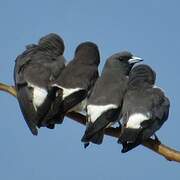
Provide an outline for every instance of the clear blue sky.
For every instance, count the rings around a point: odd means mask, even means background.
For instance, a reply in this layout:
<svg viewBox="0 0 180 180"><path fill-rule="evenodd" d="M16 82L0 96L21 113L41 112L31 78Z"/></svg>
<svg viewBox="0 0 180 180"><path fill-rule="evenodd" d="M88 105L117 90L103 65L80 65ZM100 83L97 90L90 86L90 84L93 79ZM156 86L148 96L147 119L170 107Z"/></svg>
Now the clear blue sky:
<svg viewBox="0 0 180 180"><path fill-rule="evenodd" d="M65 55L68 60L72 58L76 47L80 42L88 40L93 41L97 43L101 52L101 69L107 57L116 52L124 50L130 50L136 55L144 58L144 62L152 66L157 73L157 85L161 87L165 90L171 101L171 109L169 119L158 133L159 137L163 143L180 150L180 117L179 113L180 101L180 85L179 81L180 51L180 1L176 0L167 1L159 0L143 1L145 0L122 0L118 1L112 0L90 0L92 1L79 0L75 1L71 0L35 0L26 1L22 0L11 1L8 0L4 1L0 1L0 20L1 24L0 31L0 81L13 84L13 73L14 61L17 55L23 51L26 44L36 42L41 36L54 31L63 37L66 45ZM126 154L120 154L121 147L117 144L115 139L106 136L104 142L101 146L92 145L85 151L80 141L84 127L67 118L62 126L58 126L55 130L41 129L38 137L33 137L27 127L19 109L16 99L5 93L0 93L0 109L1 113L0 136L0 179L9 180L42 180L56 180L60 179L67 180L74 178L90 180L94 179L101 180L109 180L110 178L127 180L132 179L146 180L159 179L176 179L180 178L180 165L174 162L168 162L164 158L141 146Z"/></svg>

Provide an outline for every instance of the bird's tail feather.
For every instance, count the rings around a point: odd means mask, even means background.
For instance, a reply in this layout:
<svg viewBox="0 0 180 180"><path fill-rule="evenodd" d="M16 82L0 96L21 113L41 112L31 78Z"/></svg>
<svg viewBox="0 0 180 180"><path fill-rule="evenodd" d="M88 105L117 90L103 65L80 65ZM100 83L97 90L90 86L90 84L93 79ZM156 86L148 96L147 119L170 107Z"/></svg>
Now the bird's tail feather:
<svg viewBox="0 0 180 180"><path fill-rule="evenodd" d="M139 145L140 143L141 145L141 141L139 137L140 137L140 132L141 134L142 129L138 129L126 128L122 128L122 132L121 135L118 140L118 143L121 143L123 146L123 148L121 152L123 153L127 152L132 149Z"/></svg>
<svg viewBox="0 0 180 180"><path fill-rule="evenodd" d="M28 99L26 98L29 97L29 93L27 87L22 87L24 88L19 89L17 93L17 96L20 107L25 120L30 130L33 135L37 135L38 133L38 131L36 125L37 124L36 120L37 116L36 118L36 113L33 106L32 102Z"/></svg>
<svg viewBox="0 0 180 180"><path fill-rule="evenodd" d="M103 140L104 134L104 129L108 126L110 122L105 118L103 117L101 117L97 119L94 123L90 123L88 124L85 132L81 140L83 142L91 142L97 144L101 144Z"/></svg>
<svg viewBox="0 0 180 180"><path fill-rule="evenodd" d="M133 149L142 143L139 141L138 141L134 143L122 143L123 147L124 148L120 151L123 153L125 153Z"/></svg>
<svg viewBox="0 0 180 180"><path fill-rule="evenodd" d="M101 130L93 136L90 141L95 144L102 144L104 135L104 130Z"/></svg>
<svg viewBox="0 0 180 180"><path fill-rule="evenodd" d="M99 141L100 143L100 140L97 139L103 139L102 135L104 134L103 131L105 127L109 124L109 121L106 119L97 119L99 120L95 121L95 123L89 123L86 130L84 135L82 139L82 142L92 141L93 140L94 142L98 142Z"/></svg>
<svg viewBox="0 0 180 180"><path fill-rule="evenodd" d="M55 123L56 124L61 124L63 122L63 118L61 117L59 113L62 102L62 95L59 91L58 89L58 95L54 100L51 105L51 107L46 115L43 119L41 123L42 123L42 125L47 127L48 128L53 129Z"/></svg>
<svg viewBox="0 0 180 180"><path fill-rule="evenodd" d="M63 121L64 117L68 110L72 108L80 102L86 97L87 93L85 90L81 90L74 93L67 97L63 100L62 97L62 92L60 91L61 89L58 90L58 95L55 99L51 106L51 108L47 115L44 118L42 122L43 124L47 124L48 129L49 128L53 128L55 124L59 124L63 123Z"/></svg>
<svg viewBox="0 0 180 180"><path fill-rule="evenodd" d="M88 143L91 142L95 144L101 144L103 140L104 134L104 130L103 129L91 135L88 133L92 126L91 125L93 124L89 125L88 126L85 132L85 133L82 138L82 139L80 140L86 144L90 144Z"/></svg>
<svg viewBox="0 0 180 180"><path fill-rule="evenodd" d="M84 135L81 140L83 142L92 142L96 144L101 144L103 140L104 133L104 129L110 124L114 121L115 123L119 116L119 108L117 109L111 109L101 115L94 123L90 123L88 124Z"/></svg>
<svg viewBox="0 0 180 180"><path fill-rule="evenodd" d="M54 87L48 90L48 94L45 100L41 106L40 107L39 106L37 110L38 122L38 127L46 126L47 128L48 124L46 122L45 117L48 117L51 112L54 112L55 110L54 108L54 111L52 111L52 105L55 100L56 96L56 91Z"/></svg>
<svg viewBox="0 0 180 180"><path fill-rule="evenodd" d="M122 132L120 137L119 138L119 142L127 142L127 141L131 142L135 142L138 137L138 136L141 131L141 129L137 129L127 128L122 128Z"/></svg>

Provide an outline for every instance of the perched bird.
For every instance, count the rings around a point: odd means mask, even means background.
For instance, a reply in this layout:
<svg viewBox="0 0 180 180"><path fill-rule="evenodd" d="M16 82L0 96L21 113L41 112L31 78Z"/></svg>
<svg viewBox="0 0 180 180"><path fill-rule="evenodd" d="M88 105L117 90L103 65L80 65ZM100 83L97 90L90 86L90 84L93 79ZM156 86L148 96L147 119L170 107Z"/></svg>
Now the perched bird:
<svg viewBox="0 0 180 180"><path fill-rule="evenodd" d="M147 65L141 65L134 67L130 73L129 77L128 88L124 98L122 110L122 119L123 117L122 124L123 122L122 132L119 138L119 143L122 143L123 147L122 152L124 153L134 148L140 144L145 140L153 135L163 124L167 120L169 112L170 103L168 99L160 88L154 87L156 76L155 72Z"/></svg>
<svg viewBox="0 0 180 180"><path fill-rule="evenodd" d="M38 133L37 127L41 127L40 122L50 109L52 101L54 101L56 94L55 88L49 87L49 83L57 78L65 67L65 60L63 56L64 48L65 50L63 39L56 34L52 33L45 36L40 39L38 44L28 45L26 50L16 58L14 71L14 75L15 87L17 92L17 96L19 104L25 120L31 131L33 135L37 135Z"/></svg>
<svg viewBox="0 0 180 180"><path fill-rule="evenodd" d="M117 53L108 58L105 65L101 77L97 81L91 94L87 102L87 112L88 120L87 127L85 131L84 135L81 140L86 148L89 144L90 141L96 144L101 144L103 140L104 130L106 127L117 121L120 114L124 93L125 93L128 80L128 75L131 69L135 63L142 61L142 59L134 56L129 52L124 51L124 52Z"/></svg>
<svg viewBox="0 0 180 180"><path fill-rule="evenodd" d="M98 66L100 62L100 58L99 51L97 45L91 42L83 42L76 48L74 57L72 61L68 63L66 67L58 78L52 83L52 87L54 87L58 88L56 102L53 109L54 109L54 117L51 113L51 116L45 119L47 123L53 124L62 123L65 115L68 111L83 111L86 105L85 102L86 97L88 96L92 89L96 80L98 77ZM59 117L61 117L61 120L59 120Z"/></svg>

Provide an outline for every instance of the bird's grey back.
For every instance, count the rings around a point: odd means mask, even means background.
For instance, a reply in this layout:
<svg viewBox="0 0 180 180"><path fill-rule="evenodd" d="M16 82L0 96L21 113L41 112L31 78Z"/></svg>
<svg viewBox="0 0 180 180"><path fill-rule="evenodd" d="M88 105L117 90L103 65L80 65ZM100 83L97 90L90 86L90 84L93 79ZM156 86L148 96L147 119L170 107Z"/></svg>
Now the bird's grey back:
<svg viewBox="0 0 180 180"><path fill-rule="evenodd" d="M63 71L61 75L55 82L55 84L57 84L66 88L82 88L87 90L93 86L98 76L98 66L100 62L100 57L98 48L96 44L92 42L83 42L77 46L73 60L69 63Z"/></svg>
<svg viewBox="0 0 180 180"><path fill-rule="evenodd" d="M126 75L122 75L117 67L117 69L110 69L106 68L108 69L104 69L102 74L100 78L96 82L91 95L89 99L88 100L88 104L104 105L107 104L118 104L120 103L122 99L127 86L128 78Z"/></svg>
<svg viewBox="0 0 180 180"><path fill-rule="evenodd" d="M77 61L71 61L63 71L62 73L54 83L57 84L66 88L76 88L80 87L85 89L89 89L89 86L91 86L91 80L93 84L95 79L96 80L98 76L98 66L96 65L91 65L81 64Z"/></svg>
<svg viewBox="0 0 180 180"><path fill-rule="evenodd" d="M153 113L159 112L152 108L157 108L161 109L161 106L164 106L165 108L169 108L169 101L167 97L165 97L164 93L161 89L157 88L152 88L144 89L140 88L138 89L132 89L128 90L124 98L122 112L126 114L125 117L125 118L129 118L127 116L132 114L139 113L147 113L150 111L151 113L155 112ZM162 114L158 114L159 118L163 118L165 110L166 109L162 109L161 113L160 111L158 111ZM149 115L154 115L152 114L151 114ZM156 116L157 118L157 115Z"/></svg>
<svg viewBox="0 0 180 180"><path fill-rule="evenodd" d="M16 61L14 71L14 78L15 82L21 82L23 79L23 73L22 75L23 70L27 68L30 65L34 66L35 64L40 67L41 66L45 68L50 70L54 78L57 78L62 70L65 66L64 63L65 59L64 58L62 55L58 56L50 52L46 51L42 48L38 46L34 46L30 48L29 48L16 58ZM38 76L37 77L38 79Z"/></svg>

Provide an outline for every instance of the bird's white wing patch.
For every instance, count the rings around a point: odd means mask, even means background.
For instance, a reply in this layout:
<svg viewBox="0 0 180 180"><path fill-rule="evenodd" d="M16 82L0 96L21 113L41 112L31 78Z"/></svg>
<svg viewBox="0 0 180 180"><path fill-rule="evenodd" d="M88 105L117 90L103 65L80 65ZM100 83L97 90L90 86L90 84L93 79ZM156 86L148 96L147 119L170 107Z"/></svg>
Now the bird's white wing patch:
<svg viewBox="0 0 180 180"><path fill-rule="evenodd" d="M33 88L33 104L36 111L38 107L42 105L46 98L48 93L46 89L42 88L39 87L32 84L28 83L28 86Z"/></svg>
<svg viewBox="0 0 180 180"><path fill-rule="evenodd" d="M145 114L139 113L135 113L131 115L130 115L126 125L127 128L130 128L137 129L141 127L141 123L144 121L149 120L150 117L149 113Z"/></svg>
<svg viewBox="0 0 180 180"><path fill-rule="evenodd" d="M95 122L98 117L106 111L110 109L114 109L118 108L118 106L114 104L110 104L106 105L88 105L87 108L87 113L90 120L89 121L93 123L94 122Z"/></svg>
<svg viewBox="0 0 180 180"><path fill-rule="evenodd" d="M68 96L74 93L75 92L80 91L78 90L82 90L82 88L65 88L59 85L55 84L51 85L54 87L58 87L63 90L63 98L62 96L63 100Z"/></svg>

